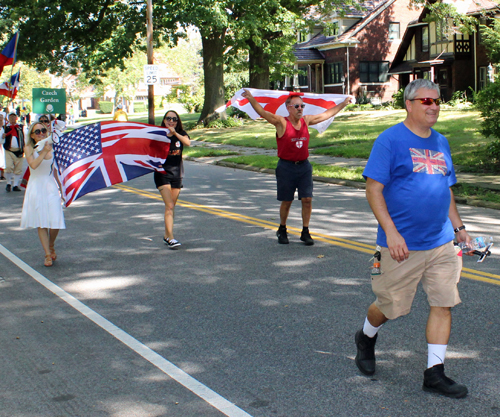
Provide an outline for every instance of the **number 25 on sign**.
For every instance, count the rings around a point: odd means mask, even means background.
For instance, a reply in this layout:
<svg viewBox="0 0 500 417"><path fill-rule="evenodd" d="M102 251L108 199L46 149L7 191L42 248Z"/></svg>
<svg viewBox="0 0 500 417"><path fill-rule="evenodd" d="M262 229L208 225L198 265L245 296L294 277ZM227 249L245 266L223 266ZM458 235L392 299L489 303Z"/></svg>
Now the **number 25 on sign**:
<svg viewBox="0 0 500 417"><path fill-rule="evenodd" d="M157 65L144 65L144 81L146 85L151 85L158 84L160 83L159 72L159 66Z"/></svg>

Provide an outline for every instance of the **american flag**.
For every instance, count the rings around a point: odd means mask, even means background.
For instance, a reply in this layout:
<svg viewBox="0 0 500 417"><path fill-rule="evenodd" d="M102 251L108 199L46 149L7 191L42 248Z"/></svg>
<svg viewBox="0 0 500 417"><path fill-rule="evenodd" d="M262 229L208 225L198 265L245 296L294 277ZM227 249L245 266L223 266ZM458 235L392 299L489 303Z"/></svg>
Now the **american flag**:
<svg viewBox="0 0 500 417"><path fill-rule="evenodd" d="M54 157L63 190L66 208L75 200L88 193L147 174L154 171L164 172L162 166L168 155L171 140L167 137L168 129L140 123L128 122L100 122L82 127L60 137L59 142L54 144Z"/></svg>
<svg viewBox="0 0 500 417"><path fill-rule="evenodd" d="M447 171L447 166L445 161L444 154L441 152L426 149L422 149L410 148L410 151L413 164L413 172L420 173L435 174L439 174L446 175Z"/></svg>
<svg viewBox="0 0 500 417"><path fill-rule="evenodd" d="M300 96L306 105L303 115L314 115L319 114L345 101L348 95L330 94L300 93L289 91L267 90L248 88L248 90L265 110L285 117L289 115L285 102L289 95ZM244 90L240 89L228 102L225 106L220 107L216 111L221 112L232 106L246 113L254 120L260 117L253 109L248 100L242 97ZM332 122L334 117L327 120L309 127L316 129L320 133L324 132Z"/></svg>

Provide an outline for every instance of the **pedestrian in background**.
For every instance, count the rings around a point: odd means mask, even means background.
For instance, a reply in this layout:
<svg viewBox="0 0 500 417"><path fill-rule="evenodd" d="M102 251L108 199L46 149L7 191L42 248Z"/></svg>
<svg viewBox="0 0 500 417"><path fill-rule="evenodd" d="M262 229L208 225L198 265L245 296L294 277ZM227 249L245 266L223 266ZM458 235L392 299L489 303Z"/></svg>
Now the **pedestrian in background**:
<svg viewBox="0 0 500 417"><path fill-rule="evenodd" d="M19 187L22 174L23 160L24 151L23 150L25 144L24 139L23 126L17 123L18 117L15 112L11 112L8 117L8 122L4 128L4 132L2 135L4 151L5 151L5 176L7 181L6 190L7 192L14 191L21 191L20 187Z"/></svg>
<svg viewBox="0 0 500 417"><path fill-rule="evenodd" d="M4 119L4 115L1 111L0 114L0 180L4 180L6 179L4 175L5 165L5 154L3 145L5 140L3 134L4 136L5 131L4 130L4 125L5 121Z"/></svg>
<svg viewBox="0 0 500 417"><path fill-rule="evenodd" d="M113 121L128 121L128 117L126 112L123 110L122 105L118 105L116 108L115 113L113 117Z"/></svg>
<svg viewBox="0 0 500 417"><path fill-rule="evenodd" d="M184 146L190 146L190 138L183 128L181 119L177 112L169 109L162 119L161 126L169 129L167 136L171 140L168 157L163 165L166 174L154 172L154 180L157 188L162 196L165 206L164 223L165 221L165 229L163 241L172 249L176 249L182 244L174 238L173 230L174 218L174 211L177 200L182 187L183 189L182 181L184 173L182 154Z"/></svg>
<svg viewBox="0 0 500 417"><path fill-rule="evenodd" d="M379 330L384 323L409 313L420 281L426 293L430 307L426 330L428 349L427 368L424 373L423 390L455 398L465 397L468 392L466 387L453 381L444 374L444 361L451 330L451 308L461 302L457 286L461 268L453 241L470 243L470 238L466 231L457 209L451 187L457 182L447 139L431 128L438 120L440 109L440 91L438 85L426 79L413 80L406 88L404 94L407 117L404 121L384 131L375 142L363 175L366 179L366 195L371 208L379 224L377 242L380 247L380 275L372 275L372 289L376 297L375 302L369 306L363 328L356 333L355 340L357 351L355 362L361 372L371 376L375 371L375 345Z"/></svg>
<svg viewBox="0 0 500 417"><path fill-rule="evenodd" d="M21 228L37 228L39 238L45 254L44 265L49 268L57 258L55 250L55 242L60 229L65 229L65 225L62 204L62 190L56 171L53 167L53 154L52 145L48 143L40 150L35 150L36 144L47 137L49 133L48 128L40 122L36 122L29 127L27 142L24 150L30 171L30 175L24 199L21 218Z"/></svg>

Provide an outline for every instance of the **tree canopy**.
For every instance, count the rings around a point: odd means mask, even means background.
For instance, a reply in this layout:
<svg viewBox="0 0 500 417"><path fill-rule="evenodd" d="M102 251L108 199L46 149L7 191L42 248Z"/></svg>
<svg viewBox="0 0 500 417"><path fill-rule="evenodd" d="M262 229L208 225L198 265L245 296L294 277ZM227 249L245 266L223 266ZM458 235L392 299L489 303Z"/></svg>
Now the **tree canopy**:
<svg viewBox="0 0 500 417"><path fill-rule="evenodd" d="M141 37L145 32L145 17L143 4L129 1L99 0L86 1L76 0L2 0L0 7L0 29L3 34L20 31L17 59L28 63L40 70L48 70L55 75L69 70L76 74L81 69L92 76L103 70L123 65L123 59L131 56L134 48L139 44Z"/></svg>

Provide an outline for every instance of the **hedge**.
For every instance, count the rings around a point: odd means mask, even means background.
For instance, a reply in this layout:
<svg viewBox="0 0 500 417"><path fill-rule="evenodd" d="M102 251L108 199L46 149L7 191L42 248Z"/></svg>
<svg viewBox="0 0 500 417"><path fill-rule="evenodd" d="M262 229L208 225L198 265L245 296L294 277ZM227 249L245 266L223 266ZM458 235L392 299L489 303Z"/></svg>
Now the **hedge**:
<svg viewBox="0 0 500 417"><path fill-rule="evenodd" d="M113 102L105 101L99 101L99 107L102 113L107 114L108 114L112 113L113 109Z"/></svg>

